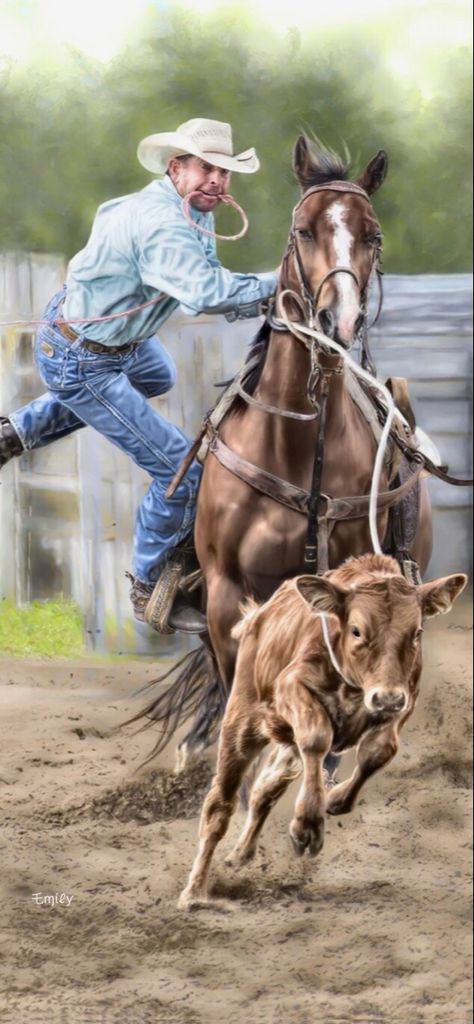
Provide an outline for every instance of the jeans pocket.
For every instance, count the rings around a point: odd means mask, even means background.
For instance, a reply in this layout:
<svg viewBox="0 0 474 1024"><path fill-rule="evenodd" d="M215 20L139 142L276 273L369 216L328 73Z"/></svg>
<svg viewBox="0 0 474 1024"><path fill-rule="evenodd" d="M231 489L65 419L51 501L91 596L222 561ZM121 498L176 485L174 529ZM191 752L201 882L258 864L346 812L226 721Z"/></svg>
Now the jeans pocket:
<svg viewBox="0 0 474 1024"><path fill-rule="evenodd" d="M68 358L67 348L58 341L54 332L50 329L45 328L37 334L35 349L35 357L38 370L43 381L50 390L58 390L64 385Z"/></svg>

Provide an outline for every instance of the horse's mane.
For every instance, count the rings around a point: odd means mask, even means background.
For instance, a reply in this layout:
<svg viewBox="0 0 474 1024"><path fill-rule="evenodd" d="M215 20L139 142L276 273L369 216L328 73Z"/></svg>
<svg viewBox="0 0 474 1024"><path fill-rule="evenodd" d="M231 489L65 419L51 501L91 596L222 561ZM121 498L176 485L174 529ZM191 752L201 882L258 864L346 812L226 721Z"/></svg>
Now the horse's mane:
<svg viewBox="0 0 474 1024"><path fill-rule="evenodd" d="M303 137L307 150L304 168L300 167L298 177L303 193L313 186L337 180L342 181L348 180L348 176L351 165L351 159L349 151L345 143L343 156L323 144L317 136L303 133Z"/></svg>
<svg viewBox="0 0 474 1024"><path fill-rule="evenodd" d="M265 320L261 325L257 333L251 343L245 361L247 363L257 355L258 361L254 368L246 379L245 390L252 395L258 383L264 363L267 351L271 329L270 324ZM236 395L233 411L238 412L246 408L246 403Z"/></svg>

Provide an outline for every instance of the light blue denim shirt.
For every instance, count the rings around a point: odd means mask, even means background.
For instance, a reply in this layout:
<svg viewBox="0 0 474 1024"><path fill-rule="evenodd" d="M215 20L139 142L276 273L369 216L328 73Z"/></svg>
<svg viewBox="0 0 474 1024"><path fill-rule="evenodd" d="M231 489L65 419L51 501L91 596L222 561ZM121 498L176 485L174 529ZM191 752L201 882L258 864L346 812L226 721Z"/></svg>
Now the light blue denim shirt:
<svg viewBox="0 0 474 1024"><path fill-rule="evenodd" d="M182 214L182 200L167 175L163 180L154 180L140 192L106 202L98 208L88 243L69 263L67 281L67 293L63 308L64 320L69 321L91 317L91 322L72 325L76 332L103 344L113 346L141 340L154 334L179 305L185 314L196 315L202 312L227 313L230 319L259 315L258 303L276 292L277 277L275 273L248 274L234 273L222 267L217 257L215 240L193 228ZM101 323L91 323L94 317L105 316L135 307L157 297L161 291L165 294L157 303L137 313ZM192 219L209 229L214 229L214 216L191 209Z"/></svg>

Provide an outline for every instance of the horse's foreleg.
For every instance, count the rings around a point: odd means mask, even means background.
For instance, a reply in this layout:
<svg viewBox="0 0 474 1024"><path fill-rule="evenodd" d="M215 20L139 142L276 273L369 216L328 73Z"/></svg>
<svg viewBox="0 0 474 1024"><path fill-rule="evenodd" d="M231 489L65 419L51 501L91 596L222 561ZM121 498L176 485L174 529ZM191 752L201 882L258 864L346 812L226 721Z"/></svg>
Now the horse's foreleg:
<svg viewBox="0 0 474 1024"><path fill-rule="evenodd" d="M216 572L210 572L207 579L208 590L207 613L210 637L221 676L230 692L234 674L237 649L237 643L230 636L230 631L239 618L239 604L243 597L243 590L229 578Z"/></svg>
<svg viewBox="0 0 474 1024"><path fill-rule="evenodd" d="M322 847L324 839L325 804L326 805L323 766L324 758L330 750L333 737L333 731L328 715L309 690L304 685L306 666L295 666L290 670L282 673L276 681L276 709L292 726L295 740L303 765L303 781L295 803L294 816L290 826L290 836L296 853L301 856L307 849L312 856L317 855Z"/></svg>
<svg viewBox="0 0 474 1024"><path fill-rule="evenodd" d="M410 555L419 567L421 575L425 573L431 557L433 548L433 534L431 501L426 479L422 478L420 482L420 498L418 522L415 538L410 545Z"/></svg>
<svg viewBox="0 0 474 1024"><path fill-rule="evenodd" d="M187 885L180 897L178 905L181 909L187 909L207 901L207 882L211 860L216 846L226 833L230 819L235 808L238 790L245 772L249 764L267 741L259 738L257 725L248 718L243 727L239 723L238 708L234 714L231 700L223 722L219 745L217 767L211 788L204 802L200 822L198 850Z"/></svg>
<svg viewBox="0 0 474 1024"><path fill-rule="evenodd" d="M204 750L213 742L219 725L225 710L226 701L231 689L234 673L237 645L230 635L230 631L238 618L238 606L243 592L227 578L209 570L207 581L208 585L207 618L210 632L201 638L209 653L209 673L203 680L202 696L190 731L181 742L177 752L176 771L180 772L185 768L191 754L196 755Z"/></svg>
<svg viewBox="0 0 474 1024"><path fill-rule="evenodd" d="M298 755L293 747L278 745L272 753L254 783L251 790L248 815L242 832L234 849L226 860L227 865L238 868L253 858L255 854L258 838L265 822L273 806L284 793L291 782L301 774L302 766Z"/></svg>

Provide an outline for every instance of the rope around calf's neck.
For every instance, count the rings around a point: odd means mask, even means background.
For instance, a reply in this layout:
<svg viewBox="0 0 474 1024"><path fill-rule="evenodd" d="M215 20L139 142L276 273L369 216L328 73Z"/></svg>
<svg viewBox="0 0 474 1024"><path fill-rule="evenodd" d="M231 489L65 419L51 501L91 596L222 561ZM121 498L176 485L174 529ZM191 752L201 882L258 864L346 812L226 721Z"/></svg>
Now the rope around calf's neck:
<svg viewBox="0 0 474 1024"><path fill-rule="evenodd" d="M345 683L350 687L354 689L359 689L359 687L346 676L345 676L337 659L331 640L328 622L328 614L324 612L318 612L313 608L314 613L319 619L320 617L323 637L332 666Z"/></svg>

